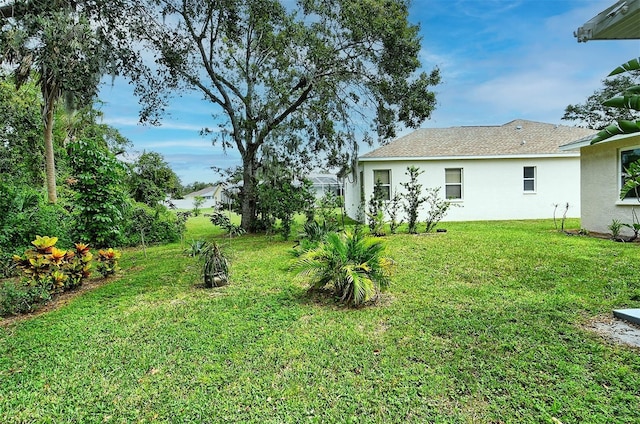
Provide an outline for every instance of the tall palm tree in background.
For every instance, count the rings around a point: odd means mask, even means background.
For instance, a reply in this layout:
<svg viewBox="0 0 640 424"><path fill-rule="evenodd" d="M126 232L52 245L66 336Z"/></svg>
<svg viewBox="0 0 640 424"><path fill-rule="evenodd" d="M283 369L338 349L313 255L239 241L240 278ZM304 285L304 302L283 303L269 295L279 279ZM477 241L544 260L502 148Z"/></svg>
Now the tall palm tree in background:
<svg viewBox="0 0 640 424"><path fill-rule="evenodd" d="M36 78L42 94L42 110L44 133L46 182L48 199L52 204L57 202L56 173L53 138L54 111L61 99L69 110L80 106L90 104L95 97L99 81L107 63L108 49L101 39L99 26L92 25L76 2L60 0L16 0L13 4L0 6L0 62L11 67L15 83L18 87L30 78Z"/></svg>

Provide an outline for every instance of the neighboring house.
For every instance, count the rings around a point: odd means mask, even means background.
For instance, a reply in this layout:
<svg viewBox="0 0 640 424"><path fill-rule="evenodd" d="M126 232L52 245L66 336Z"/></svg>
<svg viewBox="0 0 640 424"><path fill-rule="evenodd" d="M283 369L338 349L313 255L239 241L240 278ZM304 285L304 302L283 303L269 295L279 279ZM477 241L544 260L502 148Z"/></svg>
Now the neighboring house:
<svg viewBox="0 0 640 424"><path fill-rule="evenodd" d="M477 126L425 129L419 129L386 145L360 157L356 177L346 183L345 200L348 216L358 217L359 208L371 198L376 179L380 181L387 200L397 191L406 192L401 183L408 182L407 167L414 165L424 172L418 179L423 189L441 187L440 194L460 206L450 208L445 220L454 221L552 218L554 211L554 205L558 205L557 215L561 217L565 204L569 204L568 217L580 217L580 163L579 152L559 150L559 145L596 133L592 130L523 120L515 120L500 126ZM424 220L426 207L422 207L420 219Z"/></svg>
<svg viewBox="0 0 640 424"><path fill-rule="evenodd" d="M189 210L194 208L194 201L196 197L203 197L205 201L200 207L203 208L210 208L220 203L224 203L226 198L223 193L223 185L212 185L198 191L193 192L186 195L181 199L171 199L166 203L170 202L178 209L185 209Z"/></svg>
<svg viewBox="0 0 640 424"><path fill-rule="evenodd" d="M324 196L327 192L330 192L337 196L341 196L343 193L343 186L342 184L335 175L327 174L308 175L307 179L312 182L312 190L316 198L320 198Z"/></svg>
<svg viewBox="0 0 640 424"><path fill-rule="evenodd" d="M560 147L565 151L579 151L581 166L581 227L591 232L610 233L609 226L614 219L624 223L632 223L632 209L640 210L640 202L633 191L622 201L619 196L625 177L625 170L630 163L640 159L640 135L636 134L618 136L590 145L591 136ZM630 230L623 228L621 233L631 235Z"/></svg>

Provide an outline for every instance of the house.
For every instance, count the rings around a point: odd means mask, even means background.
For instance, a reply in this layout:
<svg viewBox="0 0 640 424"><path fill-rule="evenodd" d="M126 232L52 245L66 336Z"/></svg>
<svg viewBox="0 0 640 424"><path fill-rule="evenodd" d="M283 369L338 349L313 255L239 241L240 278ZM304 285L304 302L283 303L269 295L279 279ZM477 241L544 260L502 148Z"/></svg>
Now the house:
<svg viewBox="0 0 640 424"><path fill-rule="evenodd" d="M563 151L579 151L581 159L581 226L590 232L609 233L609 227L613 220L629 224L633 222L633 209L640 206L639 200L633 192L624 199L620 199L620 191L625 179L625 170L631 162L640 159L640 135L636 134L616 136L591 145L591 137L562 146ZM590 40L625 39L640 39L640 0L620 0L587 22L574 33L580 43ZM620 232L624 235L631 235L631 231L623 227Z"/></svg>
<svg viewBox="0 0 640 424"><path fill-rule="evenodd" d="M595 144L590 144L591 136L562 146L563 151L579 151L581 168L581 227L591 232L604 233L610 233L609 226L614 219L624 223L632 224L632 211L634 207L640 210L640 200L634 192L630 192L625 199L620 199L620 192L625 179L625 171L632 162L640 159L640 134L632 134L613 137ZM629 235L633 233L623 227L620 234Z"/></svg>
<svg viewBox="0 0 640 424"><path fill-rule="evenodd" d="M199 207L204 208L210 208L220 203L226 202L226 197L223 192L223 186L221 184L208 186L198 191L193 192L186 195L181 199L170 199L171 204L178 209L185 209L189 210L194 208L194 201L196 197L200 197L204 198L204 203Z"/></svg>
<svg viewBox="0 0 640 424"><path fill-rule="evenodd" d="M580 152L559 150L559 145L596 133L592 130L524 120L515 120L499 126L471 126L419 129L388 144L360 157L356 176L347 182L345 193L345 204L349 217L362 217L359 211L372 196L375 182L379 180L387 201L397 192L405 192L401 184L408 182L407 167L416 166L423 172L418 179L423 189L440 187L442 196L461 207L451 207L445 219L450 221L552 218L556 204L559 216L563 213L565 204L569 204L568 217L580 217ZM426 213L423 207L420 219L424 219Z"/></svg>

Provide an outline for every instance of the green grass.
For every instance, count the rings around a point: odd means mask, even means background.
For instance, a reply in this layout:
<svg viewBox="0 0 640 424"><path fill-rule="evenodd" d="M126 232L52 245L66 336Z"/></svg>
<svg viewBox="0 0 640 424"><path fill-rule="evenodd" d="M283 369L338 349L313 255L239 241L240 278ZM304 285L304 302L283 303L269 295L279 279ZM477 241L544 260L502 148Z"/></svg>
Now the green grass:
<svg viewBox="0 0 640 424"><path fill-rule="evenodd" d="M343 308L323 296L309 294L288 270L292 242L281 242L279 237L246 236L228 241L202 217L190 218L187 239L216 239L232 257L231 285L220 289L198 289L198 269L193 260L183 255L187 243L164 246L123 252L123 277L81 296L52 312L0 328L0 423L254 422L258 423L343 422L427 423L551 423L553 417L564 423L640 423L640 357L637 349L612 344L583 328L585 323L618 307L638 307L638 246L554 232L552 221L446 223L447 234L386 236L390 255L399 263L391 287L378 306L356 310Z"/></svg>

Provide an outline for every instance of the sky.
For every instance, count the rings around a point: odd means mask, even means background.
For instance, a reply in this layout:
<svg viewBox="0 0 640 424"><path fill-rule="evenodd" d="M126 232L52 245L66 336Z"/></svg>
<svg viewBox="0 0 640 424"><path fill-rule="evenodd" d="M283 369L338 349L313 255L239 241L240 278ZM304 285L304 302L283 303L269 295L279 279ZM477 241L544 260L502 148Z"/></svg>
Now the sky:
<svg viewBox="0 0 640 424"><path fill-rule="evenodd" d="M443 82L434 88L438 104L430 119L423 123L423 128L487 125L502 125L517 118L556 124L574 125L561 119L566 105L580 103L602 86L601 82L612 69L633 58L640 57L640 40L602 40L579 43L572 33L597 14L614 4L616 0L413 0L409 16L410 23L419 24L422 38L421 62L425 71L439 67ZM221 147L212 145L211 140L200 136L199 131L204 127L215 127L214 115L220 111L212 104L202 100L200 94L186 92L174 98L167 109L169 113L158 127L138 125L139 106L130 86L125 80L116 79L115 83L104 84L100 93L104 122L116 128L133 143L133 152L154 151L162 154L184 184L218 181L219 177L210 167L225 168L240 164L238 151L223 152ZM400 135L411 131L404 129Z"/></svg>

